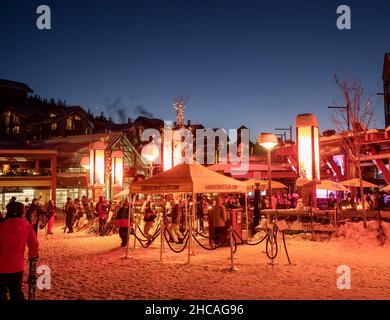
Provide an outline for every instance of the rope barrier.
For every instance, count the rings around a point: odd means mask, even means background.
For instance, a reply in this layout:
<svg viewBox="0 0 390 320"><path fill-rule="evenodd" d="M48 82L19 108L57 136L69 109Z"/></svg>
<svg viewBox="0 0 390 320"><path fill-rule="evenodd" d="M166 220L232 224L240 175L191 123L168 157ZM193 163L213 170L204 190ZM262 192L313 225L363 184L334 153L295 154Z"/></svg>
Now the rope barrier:
<svg viewBox="0 0 390 320"><path fill-rule="evenodd" d="M141 233L142 236L147 239L148 238L141 229L139 225L138 224L138 229ZM156 229L157 231L159 229L160 225L160 223L158 223Z"/></svg>
<svg viewBox="0 0 390 320"><path fill-rule="evenodd" d="M272 260L274 260L276 257L278 253L277 236L278 229L277 228L275 224L272 230L271 230L267 233L266 248L266 253L268 258ZM273 256L269 251L269 245L270 243L272 247L271 246L271 250L275 244L275 248ZM270 236L271 234L272 236L272 237Z"/></svg>
<svg viewBox="0 0 390 320"><path fill-rule="evenodd" d="M194 234L192 234L195 240L203 249L211 251L217 249L226 243L229 238L229 236L225 236L227 237L225 238L224 241L212 248L209 248L205 246L198 240ZM237 248L237 241L235 241L235 248L234 253L236 252ZM234 236L233 239L235 240Z"/></svg>
<svg viewBox="0 0 390 320"><path fill-rule="evenodd" d="M213 239L213 237L211 237L204 235L203 234L198 232L199 231L194 230L194 232L198 235L202 237L211 240L209 239Z"/></svg>
<svg viewBox="0 0 390 320"><path fill-rule="evenodd" d="M234 232L238 238L241 242L247 245L254 246L258 245L264 241L268 236L268 234L267 234L260 240L256 243L250 243L242 239L242 237L238 234L236 230L234 230Z"/></svg>
<svg viewBox="0 0 390 320"><path fill-rule="evenodd" d="M176 253L180 253L184 251L188 244L189 239L188 232L187 233L187 237L184 243L184 246L179 250L174 249L171 245L171 244L167 238L166 233L165 231L164 233L164 237L169 247L172 251ZM168 230L166 230L169 234L170 234Z"/></svg>
<svg viewBox="0 0 390 320"><path fill-rule="evenodd" d="M159 228L158 228L155 233L152 237L152 239L150 240L146 239L146 240L144 239L140 239L139 236L138 238L134 232L134 235L135 237L139 242L142 246L143 248L147 248L153 243L160 233L161 229ZM143 242L147 242L147 243L145 246Z"/></svg>
<svg viewBox="0 0 390 320"><path fill-rule="evenodd" d="M282 232L282 236L284 245L285 251L289 264L291 264L291 261L288 253L285 239L285 234L283 230Z"/></svg>

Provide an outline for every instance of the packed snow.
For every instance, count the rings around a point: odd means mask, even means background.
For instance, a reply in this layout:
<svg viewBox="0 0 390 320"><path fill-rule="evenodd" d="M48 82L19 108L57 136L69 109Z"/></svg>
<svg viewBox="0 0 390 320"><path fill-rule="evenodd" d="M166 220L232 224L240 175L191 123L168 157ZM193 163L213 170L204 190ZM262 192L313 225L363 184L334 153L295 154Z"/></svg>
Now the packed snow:
<svg viewBox="0 0 390 320"><path fill-rule="evenodd" d="M159 237L149 248L133 248L133 236L131 240L130 259L123 259L126 250L120 247L119 235L101 237L83 232L64 235L61 221L57 221L53 235L46 239L41 231L40 237L40 259L38 265L43 264L51 268L51 290L37 291L37 299L390 299L390 245L379 246L376 237L376 222L369 222L368 229L364 229L362 223L351 223L339 228L337 237L314 238L311 234L287 236L287 246L293 265L287 265L287 260L282 246L273 266L265 256L265 243L255 246L239 245L234 263L239 270L235 272L230 272L230 249L224 246L213 251L207 251L197 246L195 255L191 255L191 262L187 263L187 250L180 254L173 253L166 244L162 262L160 262L160 241ZM339 276L336 269L341 265L348 265L351 271L351 289L337 289L336 282ZM390 240L390 224L384 223L383 227Z"/></svg>

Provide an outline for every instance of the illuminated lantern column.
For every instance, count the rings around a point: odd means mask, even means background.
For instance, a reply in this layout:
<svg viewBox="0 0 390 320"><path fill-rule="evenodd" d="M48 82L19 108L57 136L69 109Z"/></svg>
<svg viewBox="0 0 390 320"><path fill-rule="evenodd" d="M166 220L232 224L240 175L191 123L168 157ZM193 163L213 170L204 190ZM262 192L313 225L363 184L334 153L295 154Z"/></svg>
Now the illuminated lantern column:
<svg viewBox="0 0 390 320"><path fill-rule="evenodd" d="M94 202L98 201L99 196L103 196L103 189L105 186L105 143L102 141L96 141L98 142L91 143L89 147L90 151L90 184L92 187L92 196Z"/></svg>
<svg viewBox="0 0 390 320"><path fill-rule="evenodd" d="M85 170L87 174L86 189L86 195L88 199L90 199L89 194L89 188L90 180L89 176L90 164L90 159L87 155L87 157L83 157L80 162L80 164Z"/></svg>
<svg viewBox="0 0 390 320"><path fill-rule="evenodd" d="M123 185L124 160L124 156L123 152L118 150L119 151L113 151L111 155L111 183L113 190L113 196L121 191L122 191Z"/></svg>
<svg viewBox="0 0 390 320"><path fill-rule="evenodd" d="M319 155L319 131L317 119L313 114L299 114L296 119L296 131L298 154L298 178L308 183L303 183L302 192L302 199L305 206L311 206L316 207L316 182L320 180Z"/></svg>

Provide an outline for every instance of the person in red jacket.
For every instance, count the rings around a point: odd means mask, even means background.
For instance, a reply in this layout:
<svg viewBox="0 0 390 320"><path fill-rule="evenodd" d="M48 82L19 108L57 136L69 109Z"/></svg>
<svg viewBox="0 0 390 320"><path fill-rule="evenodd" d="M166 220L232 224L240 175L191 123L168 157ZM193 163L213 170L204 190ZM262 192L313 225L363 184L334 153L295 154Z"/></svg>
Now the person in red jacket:
<svg viewBox="0 0 390 320"><path fill-rule="evenodd" d="M133 220L131 215L130 218L130 226L129 223L129 216L130 212L129 207L129 201L126 199L123 204L123 205L119 210L115 220L115 224L119 227L119 235L121 239L121 247L126 247L128 241L128 237L129 227L132 227Z"/></svg>
<svg viewBox="0 0 390 320"><path fill-rule="evenodd" d="M103 196L99 196L99 201L96 205L96 207L95 209L99 218L99 234L100 236L104 236L104 233L108 215L109 213L109 207L107 202Z"/></svg>
<svg viewBox="0 0 390 320"><path fill-rule="evenodd" d="M24 213L25 209L23 204L19 202L15 202L7 211L7 218L5 221L0 223L0 300L6 300L8 290L11 300L23 300L24 297L22 289L24 265L24 253L26 245L29 247L29 259L32 260L38 259L38 254L39 246L37 238L32 226L24 217Z"/></svg>

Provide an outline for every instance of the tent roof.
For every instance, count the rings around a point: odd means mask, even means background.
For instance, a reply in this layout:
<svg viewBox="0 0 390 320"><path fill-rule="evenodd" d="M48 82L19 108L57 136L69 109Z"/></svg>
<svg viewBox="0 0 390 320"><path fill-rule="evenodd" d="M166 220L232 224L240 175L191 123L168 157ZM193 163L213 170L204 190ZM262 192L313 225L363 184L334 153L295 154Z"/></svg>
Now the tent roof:
<svg viewBox="0 0 390 320"><path fill-rule="evenodd" d="M130 193L142 193L147 194L158 193L162 194L167 193L229 193L246 193L246 185L242 182L225 176L215 172L199 164L181 164L165 172L156 175L148 179L134 183L130 187Z"/></svg>

